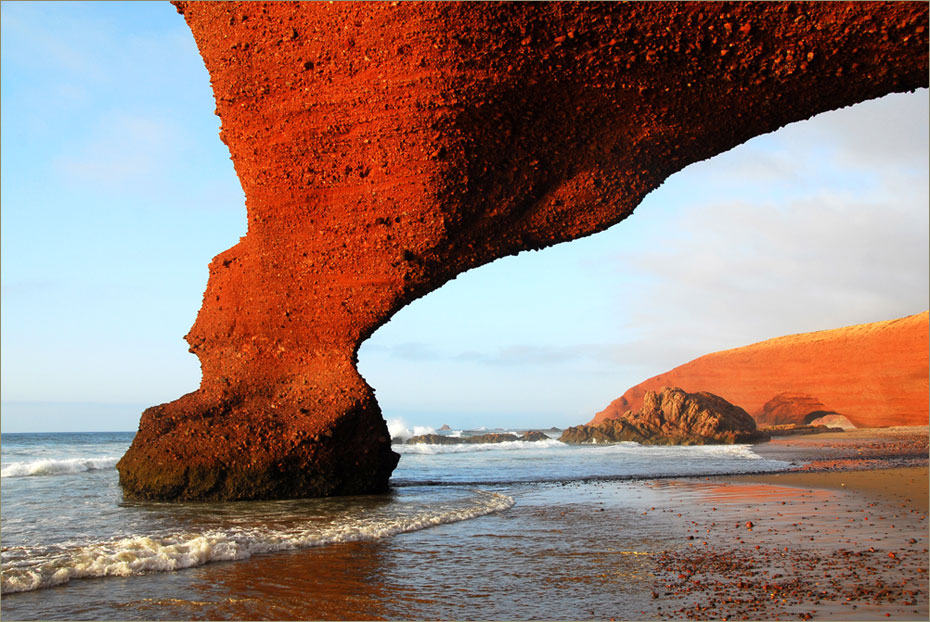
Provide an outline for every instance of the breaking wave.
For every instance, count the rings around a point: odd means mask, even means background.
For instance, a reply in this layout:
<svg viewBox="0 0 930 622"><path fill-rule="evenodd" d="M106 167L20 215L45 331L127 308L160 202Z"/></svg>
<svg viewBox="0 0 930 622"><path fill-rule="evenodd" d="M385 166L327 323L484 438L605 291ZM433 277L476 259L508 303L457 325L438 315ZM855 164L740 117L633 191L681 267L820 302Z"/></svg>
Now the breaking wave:
<svg viewBox="0 0 930 622"><path fill-rule="evenodd" d="M290 526L266 527L230 527L194 532L156 536L135 535L82 546L8 547L3 549L0 577L0 594L35 590L63 584L76 579L112 576L128 576L146 573L171 571L203 565L211 562L242 560L257 554L302 549L334 543L378 539L439 525L461 521L508 509L514 505L513 498L496 493L474 490L472 495L463 499L427 506L417 506L405 512L400 510L363 513L358 516L341 516L326 524L308 520Z"/></svg>
<svg viewBox="0 0 930 622"><path fill-rule="evenodd" d="M391 418L386 421L389 431L390 436L394 442L401 443L414 436L437 433L434 428L427 426L414 426L411 428L406 421L400 418Z"/></svg>
<svg viewBox="0 0 930 622"><path fill-rule="evenodd" d="M538 441L510 441L495 443L455 444L429 444L395 445L391 448L402 455L413 454L431 454L483 452L490 451L549 449L569 446L555 439Z"/></svg>
<svg viewBox="0 0 930 622"><path fill-rule="evenodd" d="M50 459L43 459L11 463L0 470L0 478L14 477L62 475L98 470L113 469L120 458L106 456L94 458Z"/></svg>

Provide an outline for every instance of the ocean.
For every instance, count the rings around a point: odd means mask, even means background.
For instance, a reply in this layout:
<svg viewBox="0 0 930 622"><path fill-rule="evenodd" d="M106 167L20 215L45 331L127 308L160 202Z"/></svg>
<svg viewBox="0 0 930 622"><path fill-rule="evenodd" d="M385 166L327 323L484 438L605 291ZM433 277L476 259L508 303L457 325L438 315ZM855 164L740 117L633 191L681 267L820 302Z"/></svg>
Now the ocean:
<svg viewBox="0 0 930 622"><path fill-rule="evenodd" d="M559 587L565 597L581 586L558 585L558 578L644 572L635 554L626 555L624 564L571 554L578 542L598 537L616 550L639 551L660 545L668 525L637 518L664 493L660 487L641 485L666 478L784 470L786 462L759 458L748 445L671 447L634 444L569 446L557 441L553 430L546 441L456 445L393 445L401 457L389 494L325 499L222 503L160 503L123 500L115 465L133 439L133 433L3 434L0 438L0 493L2 553L2 614L5 619L324 619L594 617L605 601L590 584L569 602L544 596ZM611 489L612 521L601 525L605 486ZM403 439L413 433L392 421L392 435ZM453 436L522 430L444 431ZM564 527L566 515L576 517L568 534ZM627 595L627 604L634 607L639 598Z"/></svg>

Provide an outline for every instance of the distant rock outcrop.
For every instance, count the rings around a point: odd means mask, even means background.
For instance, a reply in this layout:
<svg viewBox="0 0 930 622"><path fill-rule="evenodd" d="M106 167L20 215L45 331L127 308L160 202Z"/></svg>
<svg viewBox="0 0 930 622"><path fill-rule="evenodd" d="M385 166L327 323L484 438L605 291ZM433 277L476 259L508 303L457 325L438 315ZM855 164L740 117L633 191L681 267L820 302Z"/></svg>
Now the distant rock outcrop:
<svg viewBox="0 0 930 622"><path fill-rule="evenodd" d="M467 441L460 437L454 437L437 434L426 434L413 436L407 439L404 444L413 445L420 444L443 445L453 445L465 443ZM516 440L516 436L513 436L512 440Z"/></svg>
<svg viewBox="0 0 930 622"><path fill-rule="evenodd" d="M754 420L746 411L718 396L707 392L688 393L679 388L663 388L660 392L646 391L642 407L637 411L628 411L619 418L607 420L595 425L589 424L566 429L559 440L567 444L633 441L643 444L668 445L725 444L752 442L766 440L767 436L758 432Z"/></svg>
<svg viewBox="0 0 930 622"><path fill-rule="evenodd" d="M739 348L708 354L634 386L593 418L590 425L621 417L626 411L639 409L646 393L667 386L677 386L687 391L709 391L745 409L761 424L806 424L823 415L840 414L857 427L909 426L928 425L928 391L930 387L930 357L928 311L898 319L776 338Z"/></svg>
<svg viewBox="0 0 930 622"><path fill-rule="evenodd" d="M471 444L499 443L519 441L534 442L549 439L544 433L535 430L526 432L520 436L508 433L489 433L480 435L464 437L455 437L436 434L432 434L420 435L409 438L405 444L411 445L418 444L427 444L448 445Z"/></svg>

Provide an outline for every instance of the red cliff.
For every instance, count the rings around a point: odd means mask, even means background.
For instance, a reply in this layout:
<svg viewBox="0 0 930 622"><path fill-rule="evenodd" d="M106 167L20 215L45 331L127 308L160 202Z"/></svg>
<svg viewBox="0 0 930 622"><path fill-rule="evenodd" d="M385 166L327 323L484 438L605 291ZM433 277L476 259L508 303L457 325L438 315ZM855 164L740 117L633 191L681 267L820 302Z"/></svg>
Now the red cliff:
<svg viewBox="0 0 930 622"><path fill-rule="evenodd" d="M776 338L740 348L708 354L636 385L594 417L591 424L620 417L627 411L640 409L645 393L666 386L678 386L687 391L709 391L748 411L760 425L806 423L827 414L841 414L858 427L928 424L928 392L930 388L930 331L928 312L899 319Z"/></svg>
<svg viewBox="0 0 930 622"><path fill-rule="evenodd" d="M186 338L202 365L202 386L192 393L144 412L134 442L118 465L122 487L128 496L165 499L234 499L359 493L385 490L397 460L372 390L356 370L357 347L399 309L467 270L527 249L537 249L598 232L624 219L646 194L674 172L793 121L864 100L928 85L928 11L926 3L339 3L175 2L191 29L211 78L221 130L246 196L249 232L234 246L214 259L200 314Z"/></svg>

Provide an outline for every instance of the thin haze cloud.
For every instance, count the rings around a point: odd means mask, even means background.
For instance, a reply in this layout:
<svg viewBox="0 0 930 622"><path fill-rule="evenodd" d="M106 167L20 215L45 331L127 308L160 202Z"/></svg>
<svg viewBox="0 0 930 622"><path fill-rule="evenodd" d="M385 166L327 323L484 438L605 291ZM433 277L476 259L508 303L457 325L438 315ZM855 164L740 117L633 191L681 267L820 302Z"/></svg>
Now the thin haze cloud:
<svg viewBox="0 0 930 622"><path fill-rule="evenodd" d="M138 191L140 184L145 185L161 183L173 173L167 166L171 161L171 155L181 150L182 141L181 130L169 121L152 117L128 115L119 112L98 127L82 144L76 145L55 159L53 166L66 179L62 182L91 186L97 189L134 184L134 190Z"/></svg>

